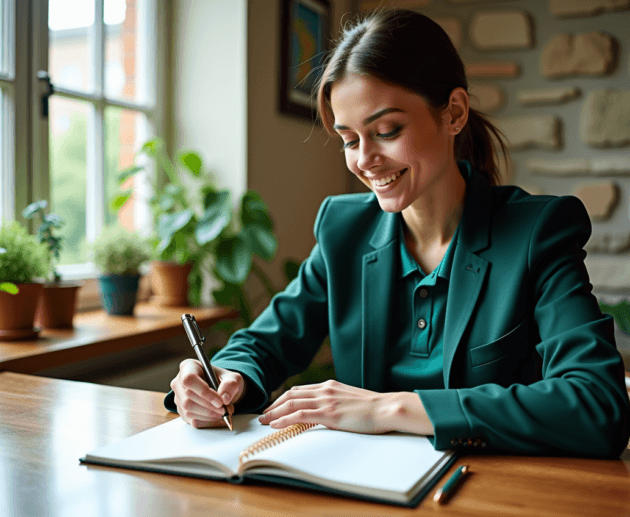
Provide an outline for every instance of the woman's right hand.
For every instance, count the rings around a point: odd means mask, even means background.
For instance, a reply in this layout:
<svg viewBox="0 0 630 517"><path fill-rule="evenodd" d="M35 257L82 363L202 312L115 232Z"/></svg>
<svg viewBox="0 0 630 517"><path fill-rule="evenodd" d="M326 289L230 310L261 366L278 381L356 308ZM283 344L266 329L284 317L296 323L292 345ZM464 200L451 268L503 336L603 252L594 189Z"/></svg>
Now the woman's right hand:
<svg viewBox="0 0 630 517"><path fill-rule="evenodd" d="M230 416L234 411L234 404L243 398L245 387L244 379L239 373L212 366L219 381L218 391L212 390L206 381L201 363L195 359L187 359L181 362L177 376L172 380L170 385L174 392L175 396L174 400L179 414L184 421L196 428L226 426L222 418L224 413L224 405L226 405Z"/></svg>

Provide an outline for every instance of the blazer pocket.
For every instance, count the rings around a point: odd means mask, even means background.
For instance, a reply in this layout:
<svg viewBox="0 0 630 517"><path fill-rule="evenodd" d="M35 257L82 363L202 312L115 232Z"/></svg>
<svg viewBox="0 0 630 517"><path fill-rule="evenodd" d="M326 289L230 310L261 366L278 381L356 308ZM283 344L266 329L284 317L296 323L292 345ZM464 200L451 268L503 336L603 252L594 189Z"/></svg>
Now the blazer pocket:
<svg viewBox="0 0 630 517"><path fill-rule="evenodd" d="M527 316L515 328L495 341L472 349L470 351L471 363L473 368L488 364L510 354L517 346L526 342L528 330Z"/></svg>

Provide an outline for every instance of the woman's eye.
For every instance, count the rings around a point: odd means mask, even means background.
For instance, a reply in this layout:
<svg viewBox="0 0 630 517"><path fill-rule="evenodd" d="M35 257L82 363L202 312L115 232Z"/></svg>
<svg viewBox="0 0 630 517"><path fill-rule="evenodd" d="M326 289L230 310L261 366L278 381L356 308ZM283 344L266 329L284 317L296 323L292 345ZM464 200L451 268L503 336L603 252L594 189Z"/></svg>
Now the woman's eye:
<svg viewBox="0 0 630 517"><path fill-rule="evenodd" d="M403 125L399 125L394 128L391 132L385 133L377 133L376 137L377 136L384 139L390 139L395 137L399 134L402 129Z"/></svg>
<svg viewBox="0 0 630 517"><path fill-rule="evenodd" d="M401 125L397 126L391 131L387 133L375 133L374 136L378 138L385 139L385 140L392 139L399 135L404 126ZM353 140L348 142L344 143L341 149L341 153L347 149L354 147L360 140Z"/></svg>
<svg viewBox="0 0 630 517"><path fill-rule="evenodd" d="M346 149L350 148L355 145L358 141L359 140L354 140L352 141L351 141L344 143L341 149L341 152L345 151Z"/></svg>

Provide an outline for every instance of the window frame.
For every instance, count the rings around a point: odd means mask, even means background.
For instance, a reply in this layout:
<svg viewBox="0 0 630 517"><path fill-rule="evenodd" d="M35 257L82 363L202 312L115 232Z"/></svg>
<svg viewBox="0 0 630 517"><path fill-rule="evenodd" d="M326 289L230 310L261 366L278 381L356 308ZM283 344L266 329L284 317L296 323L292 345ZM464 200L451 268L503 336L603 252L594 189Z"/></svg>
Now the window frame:
<svg viewBox="0 0 630 517"><path fill-rule="evenodd" d="M2 11L2 33L5 39L3 47L3 60L7 65L7 72L0 71L0 83L2 108L0 119L0 200L1 207L0 216L4 222L16 219L16 206L26 199L28 189L16 187L19 185L28 185L29 156L29 121L30 105L28 97L28 64L30 41L28 36L29 12L28 2L19 2L15 0L4 0L0 7Z"/></svg>
<svg viewBox="0 0 630 517"><path fill-rule="evenodd" d="M166 80L167 52L168 23L171 18L167 0L148 0L138 14L139 24L150 23L147 32L155 49L155 55L149 55L146 65L154 73L155 87L154 98L149 102L139 102L107 97L105 93L104 74L105 58L105 24L103 20L104 0L95 0L95 24L98 28L93 53L95 76L95 92L87 93L55 85L55 95L88 103L91 107L88 119L87 152L87 169L93 173L87 176L86 208L86 235L88 243L93 241L103 227L107 202L102 194L105 188L104 117L106 108L120 108L144 114L147 122L139 141L157 134L162 135L165 129ZM40 109L42 85L36 76L39 70L48 70L48 0L30 0L33 4L33 57L31 70L32 136L32 171L43 171L42 175L34 173L30 176L31 192L15 209L19 213L30 202L40 199L50 199L50 166L48 157L49 119L42 119ZM98 274L93 264L89 262L84 264L64 265L57 268L64 280L86 280L84 291ZM138 209L134 211L134 218L139 227L150 223L151 219L146 210Z"/></svg>

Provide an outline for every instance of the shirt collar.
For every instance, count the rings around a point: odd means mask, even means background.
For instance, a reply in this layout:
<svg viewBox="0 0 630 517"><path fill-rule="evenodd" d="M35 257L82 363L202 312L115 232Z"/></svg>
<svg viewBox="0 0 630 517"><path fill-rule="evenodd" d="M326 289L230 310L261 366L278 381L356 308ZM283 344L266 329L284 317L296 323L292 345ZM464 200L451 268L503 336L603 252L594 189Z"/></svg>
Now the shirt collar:
<svg viewBox="0 0 630 517"><path fill-rule="evenodd" d="M403 278L416 271L423 277L427 276L423 271L405 246L403 231L403 221L402 214L400 214L399 221L399 243L401 262L401 273L400 277ZM429 275L430 276L434 274L446 280L450 279L450 275L461 222L460 220L445 254L442 260L434 272Z"/></svg>

